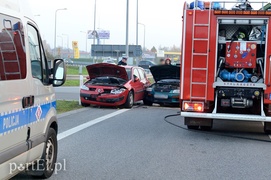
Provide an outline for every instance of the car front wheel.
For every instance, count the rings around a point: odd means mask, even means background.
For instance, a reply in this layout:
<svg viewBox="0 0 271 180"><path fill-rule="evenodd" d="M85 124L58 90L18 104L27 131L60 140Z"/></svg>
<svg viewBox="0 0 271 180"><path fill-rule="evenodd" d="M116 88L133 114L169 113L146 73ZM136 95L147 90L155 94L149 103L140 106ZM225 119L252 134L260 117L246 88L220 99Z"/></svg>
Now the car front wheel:
<svg viewBox="0 0 271 180"><path fill-rule="evenodd" d="M126 101L124 105L125 108L132 108L134 101L134 96L132 91L130 91L127 97Z"/></svg>

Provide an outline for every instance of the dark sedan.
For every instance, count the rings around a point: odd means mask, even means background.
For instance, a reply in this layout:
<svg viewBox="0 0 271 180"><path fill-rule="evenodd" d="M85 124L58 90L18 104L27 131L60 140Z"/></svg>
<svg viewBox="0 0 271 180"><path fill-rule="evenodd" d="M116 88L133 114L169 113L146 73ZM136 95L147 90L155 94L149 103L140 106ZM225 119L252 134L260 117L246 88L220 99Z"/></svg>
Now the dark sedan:
<svg viewBox="0 0 271 180"><path fill-rule="evenodd" d="M138 65L138 66L143 68L144 69L149 69L151 67L156 65L157 64L153 62L148 60L141 60Z"/></svg>
<svg viewBox="0 0 271 180"><path fill-rule="evenodd" d="M160 65L156 66L152 66L150 69L151 72L155 81L155 83L150 86L150 87L146 89L146 93L144 101L144 104L148 105L152 105L153 103L157 103L161 105L166 104L170 104L177 105L179 104L180 84L180 66L168 65Z"/></svg>

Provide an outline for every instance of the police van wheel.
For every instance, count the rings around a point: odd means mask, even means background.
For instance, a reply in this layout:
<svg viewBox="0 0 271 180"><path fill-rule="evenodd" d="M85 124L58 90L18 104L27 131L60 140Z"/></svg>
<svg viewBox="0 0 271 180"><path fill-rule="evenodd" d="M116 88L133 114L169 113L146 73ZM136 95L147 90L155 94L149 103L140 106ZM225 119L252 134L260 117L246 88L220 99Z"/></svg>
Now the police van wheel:
<svg viewBox="0 0 271 180"><path fill-rule="evenodd" d="M48 178L53 174L55 167L57 156L57 136L56 131L52 128L50 128L48 134L46 142L45 147L42 158L41 159L41 169L43 170L43 174L40 176L43 178Z"/></svg>

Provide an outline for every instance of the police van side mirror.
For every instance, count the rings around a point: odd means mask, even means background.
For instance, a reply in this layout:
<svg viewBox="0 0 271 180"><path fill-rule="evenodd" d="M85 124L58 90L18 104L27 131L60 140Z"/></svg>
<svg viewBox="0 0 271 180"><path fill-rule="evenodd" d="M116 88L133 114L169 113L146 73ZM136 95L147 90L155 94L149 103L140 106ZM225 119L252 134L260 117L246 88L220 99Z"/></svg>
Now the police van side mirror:
<svg viewBox="0 0 271 180"><path fill-rule="evenodd" d="M66 71L65 64L63 59L56 59L54 60L53 69L51 69L53 73L53 79L51 79L51 81L54 87L60 86L64 84L66 79Z"/></svg>

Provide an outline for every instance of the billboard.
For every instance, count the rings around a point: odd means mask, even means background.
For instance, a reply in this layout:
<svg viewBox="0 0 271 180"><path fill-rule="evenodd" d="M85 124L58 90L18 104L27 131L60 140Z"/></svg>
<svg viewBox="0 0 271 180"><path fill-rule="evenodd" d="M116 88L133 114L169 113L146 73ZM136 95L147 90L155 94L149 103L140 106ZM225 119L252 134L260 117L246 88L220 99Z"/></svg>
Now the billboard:
<svg viewBox="0 0 271 180"><path fill-rule="evenodd" d="M157 57L164 57L164 50L158 50L157 53Z"/></svg>
<svg viewBox="0 0 271 180"><path fill-rule="evenodd" d="M92 43L91 50L91 54L92 56L103 57L120 57L123 56L121 55L126 53L126 45L93 45ZM142 54L142 49L140 45L129 45L129 54L126 56L133 57L140 57Z"/></svg>
<svg viewBox="0 0 271 180"><path fill-rule="evenodd" d="M108 30L98 30L92 31L94 30L89 30L88 33L88 39L94 39L95 36L95 39L110 39L110 31Z"/></svg>

